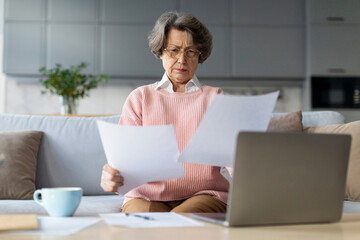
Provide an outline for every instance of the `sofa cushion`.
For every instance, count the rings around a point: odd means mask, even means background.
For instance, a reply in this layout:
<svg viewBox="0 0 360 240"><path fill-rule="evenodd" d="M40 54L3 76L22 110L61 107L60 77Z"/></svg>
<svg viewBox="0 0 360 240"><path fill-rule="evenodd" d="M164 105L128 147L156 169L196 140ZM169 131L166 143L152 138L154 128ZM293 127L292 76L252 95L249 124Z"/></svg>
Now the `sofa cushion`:
<svg viewBox="0 0 360 240"><path fill-rule="evenodd" d="M103 165L107 162L100 138L96 122L97 119L108 122L115 123L119 122L119 116L95 117L79 117L57 116L36 116L30 115L0 114L0 131L25 130L36 130L44 132L39 151L36 178L36 188L51 187L82 187L85 195L94 195L105 194L100 185L100 178Z"/></svg>
<svg viewBox="0 0 360 240"><path fill-rule="evenodd" d="M345 199L355 201L360 201L360 121L356 121L351 123L343 124L339 124L317 127L307 127L303 130L309 133L321 133L344 134L349 134L352 136L352 140L349 161L346 189L345 195Z"/></svg>
<svg viewBox="0 0 360 240"><path fill-rule="evenodd" d="M268 126L267 131L272 132L276 131L277 132L299 132L303 131L302 118L302 112L300 111L295 111L297 112L292 112L284 115L271 118L271 119Z"/></svg>
<svg viewBox="0 0 360 240"><path fill-rule="evenodd" d="M304 112L303 110L302 115L302 122L303 126L322 126L334 124L343 124L344 122L344 116L341 114L337 112L333 111L316 111ZM281 116L286 114L288 113L274 113L273 112L272 117L276 117Z"/></svg>
<svg viewBox="0 0 360 240"><path fill-rule="evenodd" d="M16 132L4 132L0 133L0 152L2 160L3 160L0 166L0 199L14 199L23 200L32 199L33 193L35 190L35 182L37 158L42 132L38 131L18 131Z"/></svg>
<svg viewBox="0 0 360 240"><path fill-rule="evenodd" d="M338 112L332 111L312 111L310 112L302 112L303 120L303 126L323 126L335 124L343 124L344 122L344 116Z"/></svg>

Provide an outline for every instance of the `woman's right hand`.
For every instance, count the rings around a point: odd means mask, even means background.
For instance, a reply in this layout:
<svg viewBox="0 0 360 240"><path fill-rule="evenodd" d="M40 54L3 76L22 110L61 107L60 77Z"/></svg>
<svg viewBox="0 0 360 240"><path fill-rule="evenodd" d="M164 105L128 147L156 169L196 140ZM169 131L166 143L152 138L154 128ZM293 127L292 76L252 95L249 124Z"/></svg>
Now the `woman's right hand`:
<svg viewBox="0 0 360 240"><path fill-rule="evenodd" d="M124 180L119 171L111 167L110 166L109 164L105 164L103 168L101 179L101 183L100 185L105 192L117 192L118 187L122 186Z"/></svg>

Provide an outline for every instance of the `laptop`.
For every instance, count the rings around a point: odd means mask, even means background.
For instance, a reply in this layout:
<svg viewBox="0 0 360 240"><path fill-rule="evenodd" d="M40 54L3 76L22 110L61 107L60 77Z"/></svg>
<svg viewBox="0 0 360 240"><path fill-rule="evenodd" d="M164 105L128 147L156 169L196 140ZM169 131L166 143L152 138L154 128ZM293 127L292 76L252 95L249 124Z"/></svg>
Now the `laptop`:
<svg viewBox="0 0 360 240"><path fill-rule="evenodd" d="M347 171L351 139L351 135L319 134L267 132L242 132L238 133L233 176L229 191L228 206L226 213L193 213L192 217L228 226L274 225L281 224L296 224L334 222L341 220Z"/></svg>

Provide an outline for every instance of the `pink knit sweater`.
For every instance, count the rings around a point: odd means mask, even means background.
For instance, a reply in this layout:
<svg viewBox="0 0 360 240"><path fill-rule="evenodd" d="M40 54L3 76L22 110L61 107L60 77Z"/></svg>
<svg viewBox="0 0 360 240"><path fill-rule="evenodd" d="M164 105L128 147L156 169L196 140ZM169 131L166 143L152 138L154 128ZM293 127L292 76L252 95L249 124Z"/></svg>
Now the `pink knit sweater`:
<svg viewBox="0 0 360 240"><path fill-rule="evenodd" d="M207 86L202 86L202 91L198 91L187 93L169 93L161 89L155 89L157 83L136 88L129 96L123 108L119 124L124 125L146 126L151 125L162 125L173 124L178 145L179 151L182 152L195 132L214 94L222 93L221 89ZM147 183L132 190L126 194L124 203L133 198L141 198L154 201L171 201L185 199L195 195L204 194L213 195L225 203L227 203L229 185L227 180L220 174L220 168L216 167L197 164L183 163L186 177L182 178Z"/></svg>

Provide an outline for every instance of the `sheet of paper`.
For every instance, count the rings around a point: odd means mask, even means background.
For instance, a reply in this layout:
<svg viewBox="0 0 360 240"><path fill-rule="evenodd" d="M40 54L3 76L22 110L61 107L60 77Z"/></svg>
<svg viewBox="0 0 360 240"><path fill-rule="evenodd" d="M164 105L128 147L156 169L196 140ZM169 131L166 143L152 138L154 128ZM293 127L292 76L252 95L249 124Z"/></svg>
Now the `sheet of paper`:
<svg viewBox="0 0 360 240"><path fill-rule="evenodd" d="M182 164L177 161L179 153L174 130L172 125L154 126L123 126L101 121L97 121L100 134L103 146L109 165L114 168L120 171L124 179L124 185L118 188L119 194L124 194L130 190L147 182L165 180L185 177L184 170Z"/></svg>
<svg viewBox="0 0 360 240"><path fill-rule="evenodd" d="M165 212L167 213L141 213L131 214L127 216L125 213L121 213L99 214L104 219L107 224L111 225L128 227L133 228L145 228L168 227L187 227L198 226L202 226L205 224L175 213Z"/></svg>
<svg viewBox="0 0 360 240"><path fill-rule="evenodd" d="M68 235L76 233L102 220L101 218L95 217L56 217L42 216L38 216L39 228L38 230L22 231L13 231L10 233L15 234L37 235L41 234L54 235Z"/></svg>
<svg viewBox="0 0 360 240"><path fill-rule="evenodd" d="M237 134L241 131L266 131L273 110L278 96L278 92L271 93L257 96L216 95L209 106L198 128L179 158L179 162L187 162L194 163L217 166L223 166L232 167L235 151L235 147Z"/></svg>

